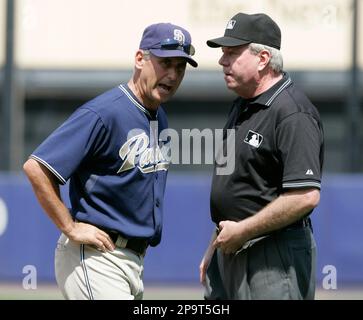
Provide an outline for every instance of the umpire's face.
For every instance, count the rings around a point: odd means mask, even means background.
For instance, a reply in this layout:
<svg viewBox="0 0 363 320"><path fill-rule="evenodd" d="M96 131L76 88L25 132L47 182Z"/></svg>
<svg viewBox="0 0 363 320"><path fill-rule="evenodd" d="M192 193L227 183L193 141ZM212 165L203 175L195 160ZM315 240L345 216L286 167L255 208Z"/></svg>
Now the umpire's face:
<svg viewBox="0 0 363 320"><path fill-rule="evenodd" d="M178 88L184 76L186 67L186 61L184 58L176 57L169 57L165 58L157 57L146 51L139 50L136 57L136 67L139 72L139 78L137 82L138 86L137 87L141 100L145 107L156 110L160 104L165 102L173 96Z"/></svg>
<svg viewBox="0 0 363 320"><path fill-rule="evenodd" d="M224 77L227 87L235 92L239 95L245 98L252 98L255 91L259 83L259 73L264 67L265 69L266 62L263 56L254 54L249 50L248 44L234 47L222 47L222 55L218 63L223 67Z"/></svg>

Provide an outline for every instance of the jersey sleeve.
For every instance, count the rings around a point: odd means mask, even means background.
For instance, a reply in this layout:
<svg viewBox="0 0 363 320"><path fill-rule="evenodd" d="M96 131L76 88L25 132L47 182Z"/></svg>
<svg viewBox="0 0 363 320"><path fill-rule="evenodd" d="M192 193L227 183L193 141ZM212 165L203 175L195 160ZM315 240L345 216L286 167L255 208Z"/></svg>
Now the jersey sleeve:
<svg viewBox="0 0 363 320"><path fill-rule="evenodd" d="M72 174L82 162L101 148L105 140L104 137L106 130L99 116L94 112L86 108L79 108L58 128L32 153L30 157L41 163L57 177L61 184L65 184Z"/></svg>
<svg viewBox="0 0 363 320"><path fill-rule="evenodd" d="M280 122L277 128L277 147L283 163L283 174L282 185L283 189L316 188L320 189L321 185L323 141L323 135L322 130L317 121L310 115L306 113L298 112L287 117Z"/></svg>

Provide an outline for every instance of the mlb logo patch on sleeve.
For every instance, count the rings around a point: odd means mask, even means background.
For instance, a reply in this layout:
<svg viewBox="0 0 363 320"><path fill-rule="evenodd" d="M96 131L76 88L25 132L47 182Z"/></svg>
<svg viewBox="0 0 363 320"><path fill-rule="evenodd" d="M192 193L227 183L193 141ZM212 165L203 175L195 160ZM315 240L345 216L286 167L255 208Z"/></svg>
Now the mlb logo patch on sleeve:
<svg viewBox="0 0 363 320"><path fill-rule="evenodd" d="M244 142L256 148L258 148L261 144L263 140L263 136L260 134L251 130L250 129L244 140Z"/></svg>

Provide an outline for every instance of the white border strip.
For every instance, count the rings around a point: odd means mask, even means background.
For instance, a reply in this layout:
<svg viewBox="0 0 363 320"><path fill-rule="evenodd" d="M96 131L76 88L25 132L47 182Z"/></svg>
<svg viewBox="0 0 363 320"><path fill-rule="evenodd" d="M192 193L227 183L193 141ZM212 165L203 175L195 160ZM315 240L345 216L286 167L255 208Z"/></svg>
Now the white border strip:
<svg viewBox="0 0 363 320"><path fill-rule="evenodd" d="M62 184L66 184L66 180L51 166L45 161L42 159L32 154L29 158L31 158L41 163L42 164L49 170L59 179Z"/></svg>
<svg viewBox="0 0 363 320"><path fill-rule="evenodd" d="M119 87L126 95L133 104L138 108L145 113L151 118L151 115L148 110L147 110L134 99L127 90L127 89L122 86L122 84L120 84Z"/></svg>
<svg viewBox="0 0 363 320"><path fill-rule="evenodd" d="M316 187L320 189L321 188L321 184L316 182L299 182L301 183L295 182L297 183L283 183L283 188L300 187Z"/></svg>
<svg viewBox="0 0 363 320"><path fill-rule="evenodd" d="M89 279L87 272L86 266L84 258L84 244L81 244L80 247L80 257L81 263L85 278L86 287L89 294L91 300L94 300L94 296L93 296L90 284Z"/></svg>
<svg viewBox="0 0 363 320"><path fill-rule="evenodd" d="M282 90L286 88L291 82L291 78L289 77L282 85L271 97L267 102L266 105L269 106L270 106L270 105L277 96L278 95L282 92Z"/></svg>

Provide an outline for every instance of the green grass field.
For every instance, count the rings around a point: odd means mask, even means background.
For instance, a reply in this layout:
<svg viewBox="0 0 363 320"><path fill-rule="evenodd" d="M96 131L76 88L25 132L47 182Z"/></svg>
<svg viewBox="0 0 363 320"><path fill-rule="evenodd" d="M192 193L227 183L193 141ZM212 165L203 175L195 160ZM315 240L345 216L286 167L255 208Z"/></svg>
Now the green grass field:
<svg viewBox="0 0 363 320"><path fill-rule="evenodd" d="M59 300L63 298L57 287L55 285L45 284L38 284L37 289L31 289L27 290L23 289L21 285L10 283L0 283L0 300ZM156 285L149 285L145 284L144 300L203 300L203 291L202 287L197 285L193 286L167 285L168 286ZM339 289L335 290L328 290L318 289L316 293L316 300L363 300L363 288Z"/></svg>

